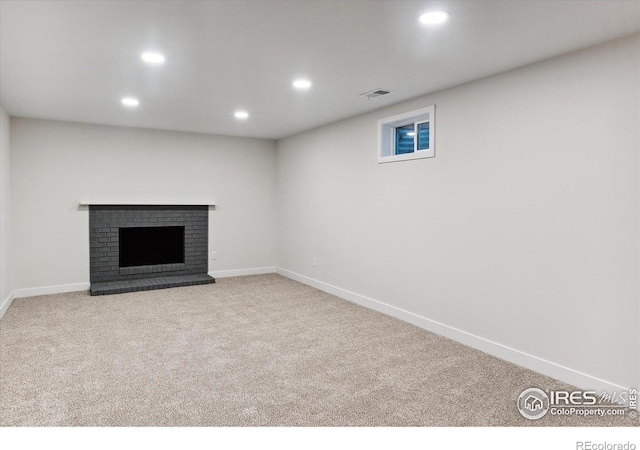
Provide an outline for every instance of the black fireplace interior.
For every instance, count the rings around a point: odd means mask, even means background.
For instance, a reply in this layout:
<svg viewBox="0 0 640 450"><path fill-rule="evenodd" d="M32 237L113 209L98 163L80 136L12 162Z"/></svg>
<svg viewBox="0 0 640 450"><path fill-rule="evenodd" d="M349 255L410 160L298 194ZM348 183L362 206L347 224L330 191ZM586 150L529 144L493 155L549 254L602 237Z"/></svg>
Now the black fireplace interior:
<svg viewBox="0 0 640 450"><path fill-rule="evenodd" d="M184 226L159 226L157 227L131 227L119 228L119 267L166 264L185 263L184 248Z"/></svg>

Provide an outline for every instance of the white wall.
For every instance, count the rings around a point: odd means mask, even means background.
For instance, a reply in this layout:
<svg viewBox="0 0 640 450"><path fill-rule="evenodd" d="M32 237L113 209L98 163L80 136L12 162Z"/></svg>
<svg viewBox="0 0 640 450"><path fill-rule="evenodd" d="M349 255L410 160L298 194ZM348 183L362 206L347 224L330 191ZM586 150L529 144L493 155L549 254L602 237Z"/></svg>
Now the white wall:
<svg viewBox="0 0 640 450"><path fill-rule="evenodd" d="M279 268L335 286L602 380L623 386L640 385L639 282L639 78L639 39L636 35L331 124L278 142ZM436 104L436 158L377 165L377 119Z"/></svg>
<svg viewBox="0 0 640 450"><path fill-rule="evenodd" d="M210 272L275 266L276 188L276 149L273 141L141 129L86 125L74 123L11 118L12 149L12 183L14 258L14 288L21 289L89 283L88 208L77 206L80 200L102 199L107 200L157 200L168 203L193 200L214 199L220 206L209 214L209 251L217 251L218 260L209 262Z"/></svg>
<svg viewBox="0 0 640 450"><path fill-rule="evenodd" d="M10 198L10 173L11 169L10 152L10 119L4 109L0 105L0 318L10 305L11 300L10 296L13 288L12 283L11 246L12 237L11 233Z"/></svg>

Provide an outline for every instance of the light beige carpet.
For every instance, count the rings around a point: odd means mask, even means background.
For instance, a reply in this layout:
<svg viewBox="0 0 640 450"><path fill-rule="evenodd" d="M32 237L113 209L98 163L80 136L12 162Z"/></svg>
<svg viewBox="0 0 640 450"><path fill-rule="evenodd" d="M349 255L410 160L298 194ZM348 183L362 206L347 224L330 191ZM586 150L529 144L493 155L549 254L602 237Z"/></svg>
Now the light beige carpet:
<svg viewBox="0 0 640 450"><path fill-rule="evenodd" d="M631 418L559 418L548 415L535 423L522 418L515 407L517 396L527 387L561 389L569 386L389 317L274 274L222 279L217 284L97 297L80 292L15 300L0 324L0 424L38 426L265 426L422 426L639 425Z"/></svg>

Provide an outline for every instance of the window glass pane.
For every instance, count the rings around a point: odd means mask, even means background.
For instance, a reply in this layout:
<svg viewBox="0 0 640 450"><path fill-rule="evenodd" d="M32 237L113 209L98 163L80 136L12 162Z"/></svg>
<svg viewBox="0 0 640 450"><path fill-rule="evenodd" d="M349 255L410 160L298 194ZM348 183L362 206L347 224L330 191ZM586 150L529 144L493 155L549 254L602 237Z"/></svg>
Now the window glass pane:
<svg viewBox="0 0 640 450"><path fill-rule="evenodd" d="M418 134L418 141L417 150L429 150L429 122L424 122L417 124Z"/></svg>
<svg viewBox="0 0 640 450"><path fill-rule="evenodd" d="M395 154L397 155L401 154L414 153L414 139L415 137L414 124L404 126L396 128L396 137Z"/></svg>

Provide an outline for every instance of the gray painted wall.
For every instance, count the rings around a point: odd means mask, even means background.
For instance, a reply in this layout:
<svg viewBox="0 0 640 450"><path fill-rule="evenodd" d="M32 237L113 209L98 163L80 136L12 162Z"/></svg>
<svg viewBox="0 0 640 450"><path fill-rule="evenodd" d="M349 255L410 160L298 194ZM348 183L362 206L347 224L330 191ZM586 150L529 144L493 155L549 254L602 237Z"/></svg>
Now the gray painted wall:
<svg viewBox="0 0 640 450"><path fill-rule="evenodd" d="M11 217L10 213L11 203L11 196L10 185L11 175L10 152L10 118L0 105L0 307L2 307L13 289L12 282L11 257Z"/></svg>
<svg viewBox="0 0 640 450"><path fill-rule="evenodd" d="M640 38L636 35L402 103L278 141L278 267L368 297L529 354L623 386L637 386L640 382L639 275L639 79ZM377 119L436 104L436 158L377 165Z"/></svg>
<svg viewBox="0 0 640 450"><path fill-rule="evenodd" d="M79 200L133 200L150 199L169 204L192 200L213 199L220 205L209 215L209 250L217 253L217 261L209 261L209 271L216 271L275 266L276 189L275 182L276 154L275 141L207 135L15 118L11 118L12 144L12 186L14 239L14 289L33 288L89 282L89 234L88 207L78 207Z"/></svg>

